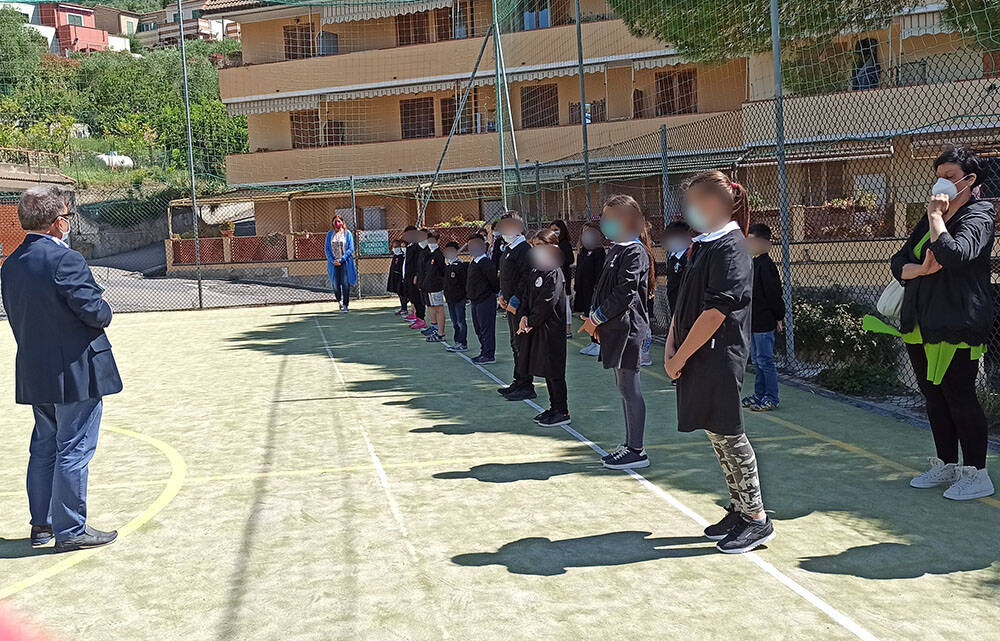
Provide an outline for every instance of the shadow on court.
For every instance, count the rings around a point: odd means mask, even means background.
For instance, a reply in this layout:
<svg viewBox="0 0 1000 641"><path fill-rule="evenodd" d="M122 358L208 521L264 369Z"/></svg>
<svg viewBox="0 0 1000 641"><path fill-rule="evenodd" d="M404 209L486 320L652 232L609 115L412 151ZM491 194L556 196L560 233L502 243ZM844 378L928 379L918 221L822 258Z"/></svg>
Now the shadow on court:
<svg viewBox="0 0 1000 641"><path fill-rule="evenodd" d="M501 463L477 465L466 471L441 472L433 475L434 479L473 479L487 483L509 483L526 480L544 481L557 476L591 471L587 467L595 467L597 463L589 462L581 462L575 463L559 461L545 461L541 462L513 463L507 464Z"/></svg>
<svg viewBox="0 0 1000 641"><path fill-rule="evenodd" d="M940 575L986 569L995 563L1000 567L1000 550L983 537L973 546L963 545L964 554L957 558L954 554L944 555L939 547L925 544L909 544L888 542L850 548L836 555L813 557L802 560L800 566L806 570L819 573L848 575L878 580L891 579L914 579L926 575Z"/></svg>
<svg viewBox="0 0 1000 641"><path fill-rule="evenodd" d="M39 548L32 548L29 538L15 539L10 539L0 538L0 559L17 559L48 555L54 554L54 547L50 546Z"/></svg>
<svg viewBox="0 0 1000 641"><path fill-rule="evenodd" d="M464 566L477 567L492 565L505 566L511 574L550 576L565 574L569 568L616 566L672 558L693 557L719 553L702 537L667 537L651 538L651 532L631 531L622 531L597 535L553 541L542 537L527 538L505 544L495 552L461 554L452 558L453 563Z"/></svg>

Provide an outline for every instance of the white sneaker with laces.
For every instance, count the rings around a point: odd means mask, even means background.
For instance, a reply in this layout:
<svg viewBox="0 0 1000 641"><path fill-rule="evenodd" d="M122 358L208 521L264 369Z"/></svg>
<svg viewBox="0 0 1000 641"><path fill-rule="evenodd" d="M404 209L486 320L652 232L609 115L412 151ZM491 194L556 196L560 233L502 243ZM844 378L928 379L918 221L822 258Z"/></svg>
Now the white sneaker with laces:
<svg viewBox="0 0 1000 641"><path fill-rule="evenodd" d="M944 497L953 500L971 500L986 497L994 494L995 489L986 468L981 470L973 466L958 467L959 479L944 492Z"/></svg>
<svg viewBox="0 0 1000 641"><path fill-rule="evenodd" d="M580 354L591 356L599 355L600 351L600 346L596 343L591 343L580 350Z"/></svg>
<svg viewBox="0 0 1000 641"><path fill-rule="evenodd" d="M952 463L946 464L940 459L936 457L929 457L930 469L911 479L910 483L911 487L923 489L931 488L943 485L951 485L959 480L959 473L957 464Z"/></svg>

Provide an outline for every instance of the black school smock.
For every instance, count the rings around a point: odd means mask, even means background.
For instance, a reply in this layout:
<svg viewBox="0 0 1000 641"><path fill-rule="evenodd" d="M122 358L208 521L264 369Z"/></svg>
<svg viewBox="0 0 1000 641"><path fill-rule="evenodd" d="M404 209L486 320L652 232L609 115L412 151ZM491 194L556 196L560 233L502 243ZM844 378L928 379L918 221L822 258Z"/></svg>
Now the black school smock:
<svg viewBox="0 0 1000 641"><path fill-rule="evenodd" d="M625 243L617 243L608 251L603 269L594 289L591 317L598 324L600 348L599 360L603 363L605 369L615 368L639 370L641 346L649 326L647 303L650 262L645 246L639 240Z"/></svg>
<svg viewBox="0 0 1000 641"><path fill-rule="evenodd" d="M577 313L590 314L594 288L602 272L606 257L606 251L602 246L592 249L582 248L578 255L575 273L573 307L573 311Z"/></svg>
<svg viewBox="0 0 1000 641"><path fill-rule="evenodd" d="M532 270L528 287L523 304L523 310L533 331L521 335L521 348L525 354L528 373L533 376L548 378L565 378L567 352L566 327L566 303L564 277L561 268L548 271Z"/></svg>
<svg viewBox="0 0 1000 641"><path fill-rule="evenodd" d="M740 394L749 351L753 270L752 259L745 247L745 238L736 223L731 223L718 234L702 235L710 240L695 242L680 288L674 319L675 344L680 347L703 310L716 309L726 315L723 323L712 337L687 360L677 384L678 429L684 433L704 428L721 435L738 435L744 432Z"/></svg>
<svg viewBox="0 0 1000 641"><path fill-rule="evenodd" d="M387 292L394 293L399 293L406 290L402 288L403 272L403 266L405 259L405 253L401 253L397 255L395 253L392 257L388 274L387 286Z"/></svg>
<svg viewBox="0 0 1000 641"><path fill-rule="evenodd" d="M469 264L458 259L446 265L445 270L443 288L445 299L447 303L456 303L466 299L467 283L467 276L469 268Z"/></svg>

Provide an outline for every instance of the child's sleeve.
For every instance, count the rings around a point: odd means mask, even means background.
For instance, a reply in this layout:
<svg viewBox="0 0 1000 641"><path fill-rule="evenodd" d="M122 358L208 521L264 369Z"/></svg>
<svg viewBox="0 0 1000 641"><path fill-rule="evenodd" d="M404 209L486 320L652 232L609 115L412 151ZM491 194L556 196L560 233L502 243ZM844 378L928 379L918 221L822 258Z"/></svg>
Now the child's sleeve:
<svg viewBox="0 0 1000 641"><path fill-rule="evenodd" d="M776 318L780 320L784 318L786 311L782 288L781 278L777 267L772 261L768 261L768 277L765 289L765 294L769 308L774 314Z"/></svg>
<svg viewBox="0 0 1000 641"><path fill-rule="evenodd" d="M528 325L533 328L538 328L542 327L547 319L554 314L555 307L558 300L556 288L555 276L549 275L542 279L542 282L533 296L531 297L532 303L526 313L528 317Z"/></svg>
<svg viewBox="0 0 1000 641"><path fill-rule="evenodd" d="M633 244L633 249L620 254L619 278L608 297L603 300L600 305L591 312L590 318L595 325L599 325L610 320L621 316L631 307L644 302L638 300L641 280L647 277L648 261L645 248Z"/></svg>
<svg viewBox="0 0 1000 641"><path fill-rule="evenodd" d="M712 249L708 266L708 278L703 300L703 310L715 309L727 316L734 311L741 309L750 303L753 278L752 259L742 244L733 242L720 242Z"/></svg>

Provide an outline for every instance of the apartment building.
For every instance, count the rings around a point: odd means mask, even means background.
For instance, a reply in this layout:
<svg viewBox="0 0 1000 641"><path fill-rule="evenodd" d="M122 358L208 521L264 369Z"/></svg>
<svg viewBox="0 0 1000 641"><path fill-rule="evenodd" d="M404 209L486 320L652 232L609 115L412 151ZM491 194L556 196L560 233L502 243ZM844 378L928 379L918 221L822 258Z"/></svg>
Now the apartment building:
<svg viewBox="0 0 1000 641"><path fill-rule="evenodd" d="M59 45L55 27L42 24L40 16L39 5L34 3L8 2L0 2L0 9L6 9L15 11L21 15L26 25L41 35L46 41L49 53L56 54L60 53Z"/></svg>
<svg viewBox="0 0 1000 641"><path fill-rule="evenodd" d="M93 7L95 23L96 27L116 36L129 36L136 33L139 22L140 14L127 10L98 4Z"/></svg>
<svg viewBox="0 0 1000 641"><path fill-rule="evenodd" d="M163 10L142 14L139 19L136 31L141 42L149 48L176 45L178 42L182 19L185 38L191 40L219 41L225 38L240 38L239 24L230 20L202 18L206 2L202 0L193 0L183 3L179 12L174 4Z"/></svg>

